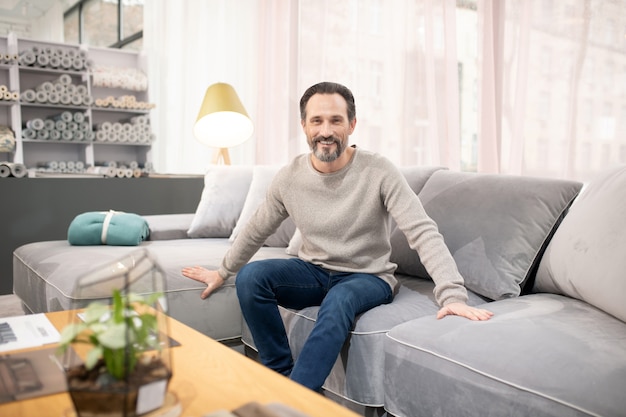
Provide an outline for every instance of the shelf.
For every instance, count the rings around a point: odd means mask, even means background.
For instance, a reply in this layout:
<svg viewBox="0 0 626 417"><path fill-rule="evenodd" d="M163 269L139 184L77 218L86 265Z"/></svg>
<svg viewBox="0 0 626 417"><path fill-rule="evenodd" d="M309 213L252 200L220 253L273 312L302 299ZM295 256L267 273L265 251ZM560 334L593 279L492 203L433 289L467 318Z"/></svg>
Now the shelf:
<svg viewBox="0 0 626 417"><path fill-rule="evenodd" d="M91 108L87 106L76 106L60 104L35 103L24 102L20 102L20 106L28 108L28 107L39 108L47 108L63 110L75 110L86 111Z"/></svg>
<svg viewBox="0 0 626 417"><path fill-rule="evenodd" d="M79 141L73 140L26 139L35 137L24 128L27 122L36 119L49 120L64 112L83 113L87 125L80 130L96 133L96 128L105 124L118 124L139 116L145 116L148 127L150 108L132 108L136 103L148 107L148 90L126 89L124 83L103 84L108 72L114 76L119 74L140 74L139 80L145 79L146 57L143 53L109 48L95 48L77 45L21 39L12 33L5 37L0 36L0 51L21 57L12 61L0 62L0 85L6 85L9 90L23 94L29 90L36 91L41 88L61 94L76 94L70 85L80 87L80 96L89 98L81 103L76 99L73 104L68 102L51 104L40 97L40 101L26 101L21 97L16 101L0 101L0 124L7 124L15 134L15 151L9 155L13 162L25 164L27 168L35 168L50 161L71 160L93 166L95 160L119 161L132 160L151 166L153 135L149 127L141 131L143 141L128 142L108 141L115 138L112 133L101 134L98 141L92 139ZM47 63L52 56L82 59L83 64L72 67L30 65L24 62L36 62L45 63L43 54L49 54ZM109 106L121 105L125 107L102 107L106 102L95 103L95 99L108 101ZM57 131L63 130L49 125L43 128ZM27 54L30 61L22 61ZM99 74L100 79L94 79L94 74Z"/></svg>
<svg viewBox="0 0 626 417"><path fill-rule="evenodd" d="M60 140L49 140L27 139L22 139L23 144L24 143L49 144L67 144L82 145L86 146L90 145L96 142L88 141L82 141Z"/></svg>
<svg viewBox="0 0 626 417"><path fill-rule="evenodd" d="M148 114L149 110L138 109L134 109L112 108L108 108L92 106L91 109L92 111L103 112L123 113L142 114Z"/></svg>
<svg viewBox="0 0 626 417"><path fill-rule="evenodd" d="M20 73L28 73L51 74L56 74L60 75L65 74L83 77L88 75L88 72L84 71L68 70L43 67L28 66L22 65L18 65Z"/></svg>

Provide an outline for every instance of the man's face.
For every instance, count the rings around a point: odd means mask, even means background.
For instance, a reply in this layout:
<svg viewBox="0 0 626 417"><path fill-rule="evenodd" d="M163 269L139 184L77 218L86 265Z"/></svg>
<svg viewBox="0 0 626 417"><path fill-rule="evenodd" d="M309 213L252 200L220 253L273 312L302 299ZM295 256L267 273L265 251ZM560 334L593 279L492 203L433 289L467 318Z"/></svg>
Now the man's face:
<svg viewBox="0 0 626 417"><path fill-rule="evenodd" d="M303 130L307 138L307 142L315 157L322 162L332 162L340 157L348 145L348 138L352 133L356 123L356 119L350 122L347 115L347 104L344 98L338 94L315 94L309 100L306 106L306 119L302 121Z"/></svg>

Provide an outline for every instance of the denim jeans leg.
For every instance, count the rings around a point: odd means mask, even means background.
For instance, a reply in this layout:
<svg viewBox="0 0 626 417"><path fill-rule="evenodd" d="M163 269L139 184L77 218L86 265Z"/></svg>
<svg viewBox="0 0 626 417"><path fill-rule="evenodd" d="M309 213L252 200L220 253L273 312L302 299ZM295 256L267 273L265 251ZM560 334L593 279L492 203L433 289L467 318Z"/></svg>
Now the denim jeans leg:
<svg viewBox="0 0 626 417"><path fill-rule="evenodd" d="M284 375L289 375L293 366L293 359L286 333L278 308L278 304L291 308L301 309L307 306L320 304L328 287L328 279L319 273L321 270L296 258L292 259L275 259L251 262L242 268L237 274L236 283L237 294L244 318L249 328L258 351L261 362L266 366Z"/></svg>
<svg viewBox="0 0 626 417"><path fill-rule="evenodd" d="M291 373L291 379L315 391L319 392L326 378L330 373L354 323L356 316L378 305L390 303L393 298L392 291L388 284L376 276L367 274L331 274L331 288L321 304L315 325L304 345Z"/></svg>

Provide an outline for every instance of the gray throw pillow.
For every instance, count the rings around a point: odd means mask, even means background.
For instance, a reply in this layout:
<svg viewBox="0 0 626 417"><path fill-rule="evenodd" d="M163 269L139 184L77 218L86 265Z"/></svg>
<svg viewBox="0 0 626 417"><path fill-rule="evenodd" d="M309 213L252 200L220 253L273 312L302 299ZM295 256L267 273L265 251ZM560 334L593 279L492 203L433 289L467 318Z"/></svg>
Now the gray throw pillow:
<svg viewBox="0 0 626 417"><path fill-rule="evenodd" d="M518 296L523 286L535 269L536 265L554 230L582 186L579 182L554 179L444 171L434 172L418 195L426 211L437 224L465 282L466 287L476 293L494 300ZM392 250L392 262L398 264L398 272L424 278L429 277L416 252L410 249L402 232L396 227L391 236Z"/></svg>
<svg viewBox="0 0 626 417"><path fill-rule="evenodd" d="M220 238L229 237L235 226L242 210L252 180L253 166L212 165L205 174L204 187L200 201L187 234L191 238Z"/></svg>
<svg viewBox="0 0 626 417"><path fill-rule="evenodd" d="M624 299L626 290L626 165L607 171L589 183L574 204L566 217L555 233L540 263L536 278L534 290L538 292L546 292L560 294L582 300L626 322L626 303Z"/></svg>

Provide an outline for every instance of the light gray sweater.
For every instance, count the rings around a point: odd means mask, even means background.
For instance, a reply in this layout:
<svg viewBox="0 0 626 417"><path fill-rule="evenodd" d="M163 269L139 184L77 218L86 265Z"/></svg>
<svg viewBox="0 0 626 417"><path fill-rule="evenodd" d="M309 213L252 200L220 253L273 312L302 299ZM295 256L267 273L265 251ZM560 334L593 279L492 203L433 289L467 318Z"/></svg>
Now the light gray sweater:
<svg viewBox="0 0 626 417"><path fill-rule="evenodd" d="M399 285L394 273L397 266L390 261L391 248L388 215L392 216L407 238L411 248L417 251L423 264L435 283L434 295L440 306L453 302L467 302L467 295L463 279L435 223L426 213L420 201L398 169L386 157L356 148L350 163L339 171L324 175L313 168L309 154L300 155L277 173L270 186L265 200L233 243L223 260L219 273L224 279L233 276L256 252L286 217L290 216L301 233L303 242L298 255L301 259L334 271L368 273L378 276L389 284L395 295Z"/></svg>

